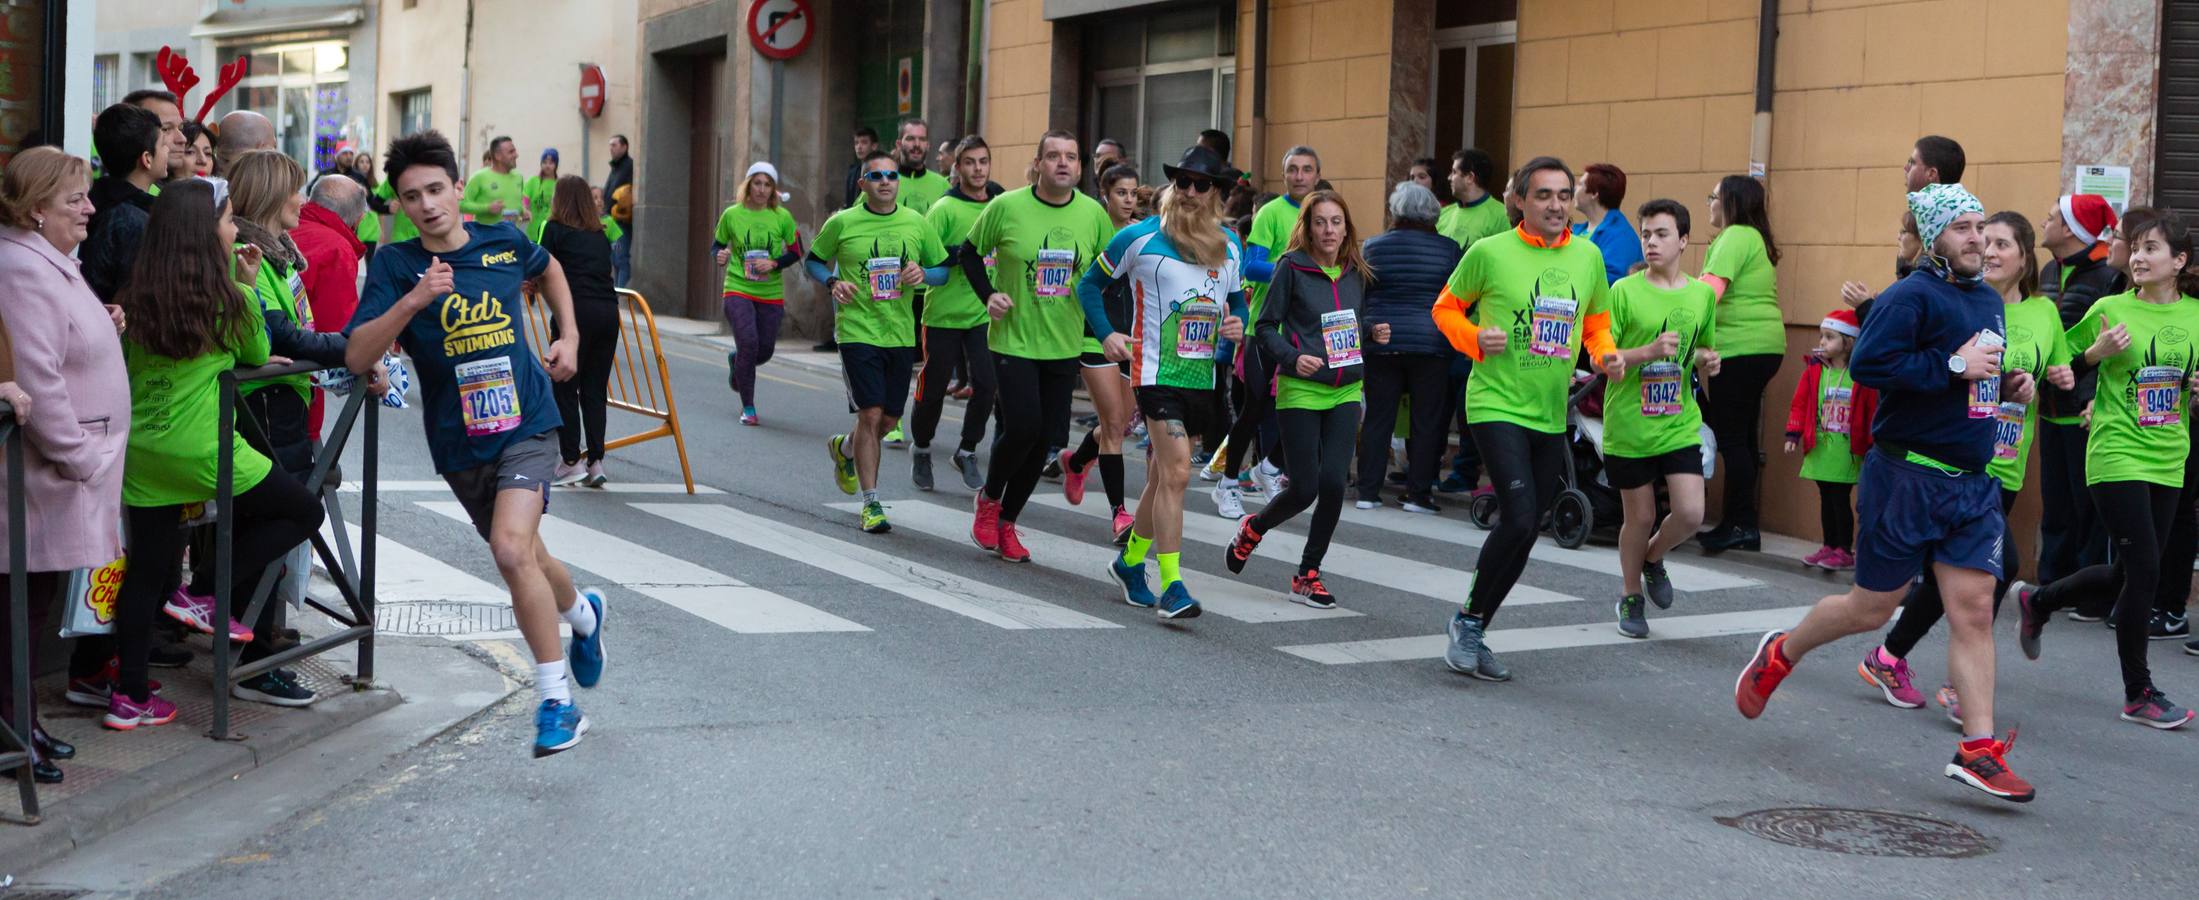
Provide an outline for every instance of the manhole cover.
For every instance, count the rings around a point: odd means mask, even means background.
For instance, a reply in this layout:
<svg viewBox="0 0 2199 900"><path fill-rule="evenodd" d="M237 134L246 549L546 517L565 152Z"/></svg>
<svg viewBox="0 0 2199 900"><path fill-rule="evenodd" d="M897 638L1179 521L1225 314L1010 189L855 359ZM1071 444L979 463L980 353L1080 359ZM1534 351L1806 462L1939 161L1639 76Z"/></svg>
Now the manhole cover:
<svg viewBox="0 0 2199 900"><path fill-rule="evenodd" d="M506 605L441 601L381 604L376 610L378 628L382 633L445 637L513 632L517 628L514 610Z"/></svg>
<svg viewBox="0 0 2199 900"><path fill-rule="evenodd" d="M1955 823L1919 816L1885 811L1830 808L1780 808L1751 812L1731 817L1715 817L1719 823L1774 842L1802 848L1857 855L1912 858L1964 858L1985 855L1996 849L1995 842L1972 828Z"/></svg>

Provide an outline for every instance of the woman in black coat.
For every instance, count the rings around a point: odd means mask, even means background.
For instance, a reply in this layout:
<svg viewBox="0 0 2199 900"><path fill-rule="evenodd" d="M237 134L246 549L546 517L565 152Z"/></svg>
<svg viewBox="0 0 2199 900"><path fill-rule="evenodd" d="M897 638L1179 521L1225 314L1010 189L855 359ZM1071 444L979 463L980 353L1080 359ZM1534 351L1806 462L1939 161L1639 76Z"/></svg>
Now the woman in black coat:
<svg viewBox="0 0 2199 900"><path fill-rule="evenodd" d="M1388 199L1393 229L1368 240L1362 249L1368 265L1379 275L1369 287L1365 302L1366 319L1392 327L1389 343L1370 347L1365 359L1365 418L1360 434L1357 507L1369 509L1379 504L1401 394L1411 396L1409 432L1406 443L1407 479L1402 505L1408 512L1435 513L1432 490L1446 439L1448 374L1453 353L1432 320L1431 307L1463 254L1459 245L1434 231L1440 208L1431 191L1410 181L1399 184Z"/></svg>
<svg viewBox="0 0 2199 900"><path fill-rule="evenodd" d="M608 387L620 334L618 299L614 286L612 250L589 185L579 175L559 178L553 194L551 221L545 225L540 244L561 266L572 294L574 315L579 332L578 371L574 377L552 387L562 421L559 432L563 463L556 469L554 483L600 487L608 481L603 469ZM553 321L552 339L559 337Z"/></svg>

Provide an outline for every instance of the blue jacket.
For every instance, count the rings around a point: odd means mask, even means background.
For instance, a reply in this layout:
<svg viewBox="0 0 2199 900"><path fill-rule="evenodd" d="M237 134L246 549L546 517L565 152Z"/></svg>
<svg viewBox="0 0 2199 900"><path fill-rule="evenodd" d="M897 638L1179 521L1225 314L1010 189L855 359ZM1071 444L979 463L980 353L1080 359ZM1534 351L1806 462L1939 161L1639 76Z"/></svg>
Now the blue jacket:
<svg viewBox="0 0 2199 900"><path fill-rule="evenodd" d="M1389 323L1392 337L1386 345L1367 344L1368 352L1378 354L1448 356L1454 352L1431 318L1433 305L1464 253L1454 241L1432 230L1400 228L1377 235L1363 244L1362 253L1375 276L1366 293L1364 315L1370 323Z"/></svg>
<svg viewBox="0 0 2199 900"><path fill-rule="evenodd" d="M1850 368L1856 382L1879 390L1881 398L1872 426L1873 439L1881 449L1913 450L1943 463L1974 472L1984 471L1995 445L1996 421L1993 417L1970 418L1968 407L1973 383L1955 376L1947 369L1948 358L1982 330L2005 336L2003 302L1993 290L1978 282L1953 284L1937 266L1923 265L1879 295L1852 352Z"/></svg>
<svg viewBox="0 0 2199 900"><path fill-rule="evenodd" d="M1607 211L1603 220L1592 229L1589 223L1576 224L1573 230L1576 235L1587 235L1603 254L1608 283L1613 283L1629 274L1632 266L1644 260L1639 235L1620 211L1612 209Z"/></svg>

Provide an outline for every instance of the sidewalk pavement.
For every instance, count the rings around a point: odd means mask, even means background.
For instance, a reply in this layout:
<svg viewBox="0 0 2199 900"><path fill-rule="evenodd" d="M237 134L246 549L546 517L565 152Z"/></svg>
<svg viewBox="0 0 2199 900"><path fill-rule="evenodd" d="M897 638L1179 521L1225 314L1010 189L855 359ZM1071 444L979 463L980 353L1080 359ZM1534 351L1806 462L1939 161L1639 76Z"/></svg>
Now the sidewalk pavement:
<svg viewBox="0 0 2199 900"><path fill-rule="evenodd" d="M723 323L659 315L657 321L660 331L669 339L729 352L735 344ZM785 364L838 378L841 371L837 353L815 351L813 340L781 340L774 352L770 364ZM1738 558L1757 558L1764 565L1799 565L1801 560L1821 548L1805 538L1767 532L1762 535L1762 552L1728 551Z"/></svg>

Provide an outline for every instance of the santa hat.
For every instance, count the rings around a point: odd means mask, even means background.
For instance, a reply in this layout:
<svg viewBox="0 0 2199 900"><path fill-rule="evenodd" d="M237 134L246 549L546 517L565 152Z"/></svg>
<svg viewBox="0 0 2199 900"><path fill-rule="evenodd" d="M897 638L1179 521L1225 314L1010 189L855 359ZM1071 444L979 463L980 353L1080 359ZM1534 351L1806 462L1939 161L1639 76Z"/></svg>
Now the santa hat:
<svg viewBox="0 0 2199 900"><path fill-rule="evenodd" d="M1821 322L1821 328L1853 338L1860 337L1860 324L1856 313L1849 309L1839 309L1828 314Z"/></svg>
<svg viewBox="0 0 2199 900"><path fill-rule="evenodd" d="M2078 194L2061 196L2058 203L2062 218L2072 234L2087 244L2095 243L2106 230L2115 226L2118 220L2113 209L2105 198L2099 195Z"/></svg>

